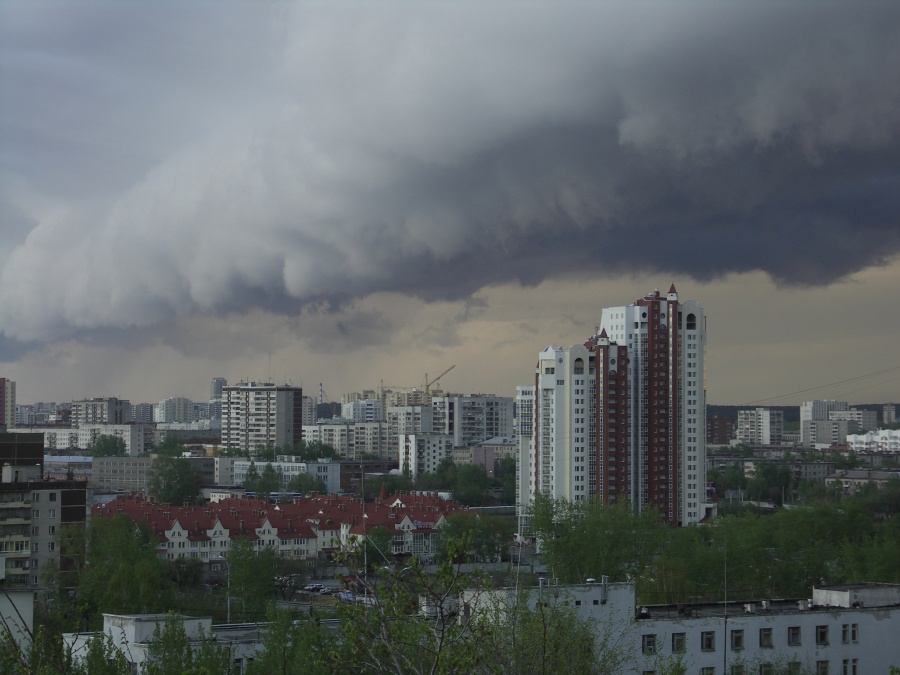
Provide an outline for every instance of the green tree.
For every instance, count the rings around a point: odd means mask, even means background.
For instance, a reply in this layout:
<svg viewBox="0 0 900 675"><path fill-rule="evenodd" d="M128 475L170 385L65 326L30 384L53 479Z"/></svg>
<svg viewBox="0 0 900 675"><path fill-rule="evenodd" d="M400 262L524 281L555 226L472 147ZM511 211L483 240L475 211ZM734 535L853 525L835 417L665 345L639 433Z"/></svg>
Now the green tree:
<svg viewBox="0 0 900 675"><path fill-rule="evenodd" d="M455 501L467 506L481 506L485 504L487 496L486 494L491 485L491 480L483 466L467 464L456 468L455 484L451 487Z"/></svg>
<svg viewBox="0 0 900 675"><path fill-rule="evenodd" d="M286 491L291 492L305 494L313 493L326 494L327 492L324 480L309 473L300 473L293 476L288 482Z"/></svg>
<svg viewBox="0 0 900 675"><path fill-rule="evenodd" d="M166 436L162 441L162 442L153 448L153 453L161 456L178 457L182 457L185 452L187 452L187 448L174 436Z"/></svg>
<svg viewBox="0 0 900 675"><path fill-rule="evenodd" d="M277 571L277 553L270 547L259 548L254 541L241 537L232 540L231 548L227 555L228 571L228 582L232 605L232 617L236 616L243 620L260 620L265 614L266 606L275 601L275 578Z"/></svg>
<svg viewBox="0 0 900 675"><path fill-rule="evenodd" d="M113 435L102 434L97 436L92 445L88 448L88 452L95 457L125 456L127 453L125 441L121 437Z"/></svg>
<svg viewBox="0 0 900 675"><path fill-rule="evenodd" d="M333 672L327 662L329 652L332 648L333 640L314 616L295 619L287 610L278 609L273 606L268 609L267 616L268 623L262 641L263 649L255 657L248 670L249 675L267 675L276 673L282 675L315 675L319 673L325 675Z"/></svg>
<svg viewBox="0 0 900 675"><path fill-rule="evenodd" d="M515 527L514 523L509 519L480 515L469 512L460 512L450 516L441 530L438 545L439 559L447 553L446 541L468 541L468 547L465 551L465 562L496 562L508 554L509 546Z"/></svg>
<svg viewBox="0 0 900 675"><path fill-rule="evenodd" d="M168 456L159 456L154 459L148 472L147 492L159 502L170 504L194 503L199 496L200 478L188 459Z"/></svg>
<svg viewBox="0 0 900 675"><path fill-rule="evenodd" d="M228 648L216 643L213 637L200 634L197 647L192 646L191 640L187 635L182 617L168 612L163 623L156 626L148 648L148 658L143 671L149 675L207 675L218 674L227 675L233 671L233 662Z"/></svg>

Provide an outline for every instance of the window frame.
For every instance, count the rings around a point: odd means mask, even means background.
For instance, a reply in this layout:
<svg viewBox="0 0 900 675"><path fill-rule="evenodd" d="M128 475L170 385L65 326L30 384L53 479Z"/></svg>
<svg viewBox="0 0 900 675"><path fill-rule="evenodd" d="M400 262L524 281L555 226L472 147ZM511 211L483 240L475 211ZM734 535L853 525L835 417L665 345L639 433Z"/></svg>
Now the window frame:
<svg viewBox="0 0 900 675"><path fill-rule="evenodd" d="M716 631L702 631L700 636L701 646L701 651L706 652L715 652L716 650L715 646L716 638Z"/></svg>

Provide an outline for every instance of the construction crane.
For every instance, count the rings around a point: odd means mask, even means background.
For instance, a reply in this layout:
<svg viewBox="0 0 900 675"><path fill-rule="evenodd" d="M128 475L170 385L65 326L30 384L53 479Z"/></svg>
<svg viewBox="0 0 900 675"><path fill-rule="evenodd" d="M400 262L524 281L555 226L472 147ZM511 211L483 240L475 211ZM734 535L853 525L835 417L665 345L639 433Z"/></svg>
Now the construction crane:
<svg viewBox="0 0 900 675"><path fill-rule="evenodd" d="M429 381L427 372L425 375L424 383L423 385L425 393L426 399L430 400L430 387L445 375L455 368L455 364L449 367L442 372L433 379Z"/></svg>

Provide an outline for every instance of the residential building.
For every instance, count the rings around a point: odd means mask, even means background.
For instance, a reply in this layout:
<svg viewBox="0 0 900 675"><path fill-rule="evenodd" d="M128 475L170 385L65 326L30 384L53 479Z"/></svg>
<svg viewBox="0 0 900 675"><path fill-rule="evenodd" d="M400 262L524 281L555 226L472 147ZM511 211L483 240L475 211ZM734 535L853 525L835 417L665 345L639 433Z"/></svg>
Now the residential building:
<svg viewBox="0 0 900 675"><path fill-rule="evenodd" d="M78 427L37 427L25 430L23 432L42 434L44 439L44 447L50 450L86 450L92 447L100 436L114 436L123 440L127 455L136 456L151 450L156 444L156 426L151 424L131 424L85 424Z"/></svg>
<svg viewBox="0 0 900 675"><path fill-rule="evenodd" d="M707 445L728 445L735 438L736 430L735 420L729 417L719 416L708 416L707 420L706 441Z"/></svg>
<svg viewBox="0 0 900 675"><path fill-rule="evenodd" d="M355 422L380 422L384 420L384 410L381 401L377 399L365 399L344 403L342 404L341 413L341 418Z"/></svg>
<svg viewBox="0 0 900 675"><path fill-rule="evenodd" d="M452 436L448 434L421 432L420 433L400 434L399 468L401 473L410 475L413 481L422 474L435 472L441 462L452 459L454 445Z"/></svg>
<svg viewBox="0 0 900 675"><path fill-rule="evenodd" d="M235 385L223 387L222 447L238 448L249 454L255 453L258 447L272 446L277 447L291 447L301 440L303 401L302 389L286 385L278 386L270 383L242 382Z"/></svg>
<svg viewBox="0 0 900 675"><path fill-rule="evenodd" d="M888 482L894 480L900 480L900 471L892 470L852 469L848 470L840 470L828 476L824 481L827 487L840 489L846 497L856 494L868 485L873 485L880 489Z"/></svg>
<svg viewBox="0 0 900 675"><path fill-rule="evenodd" d="M148 455L136 457L94 457L92 461L91 474L91 486L95 493L121 492L126 493L146 493L148 480L148 473L154 459Z"/></svg>
<svg viewBox="0 0 900 675"><path fill-rule="evenodd" d="M833 411L844 411L849 409L849 405L846 401L828 400L814 400L803 402L800 407L801 444L805 446L810 447L816 444L812 439L815 434L812 428L812 422L817 421L825 421L829 420L829 414ZM824 437L824 431L821 435Z"/></svg>
<svg viewBox="0 0 900 675"><path fill-rule="evenodd" d="M184 397L171 397L161 400L154 408L154 421L158 423L185 423L194 421L194 416L193 401Z"/></svg>
<svg viewBox="0 0 900 675"><path fill-rule="evenodd" d="M849 434L846 439L852 450L857 453L883 453L900 454L900 429L880 429L876 431L870 430L861 434Z"/></svg>
<svg viewBox="0 0 900 675"><path fill-rule="evenodd" d="M883 425L890 425L895 424L897 420L896 415L896 408L894 404L885 404L883 407L882 417L882 421Z"/></svg>
<svg viewBox="0 0 900 675"><path fill-rule="evenodd" d="M129 401L113 397L109 398L96 398L73 401L71 405L71 426L78 427L93 425L122 425L132 422L132 407Z"/></svg>
<svg viewBox="0 0 900 675"><path fill-rule="evenodd" d="M738 411L737 430L736 436L738 443L754 446L763 445L777 445L782 442L783 428L783 411L761 407L753 409Z"/></svg>
<svg viewBox="0 0 900 675"><path fill-rule="evenodd" d="M674 284L665 296L655 291L627 306L602 309L599 331L582 345L546 349L539 354L535 378L532 439L528 457L522 454L519 465L528 473L529 500L537 493L577 501L596 496L605 503L625 500L638 509L656 507L668 522L677 525L697 522L710 515L712 506L706 504L705 469L706 397L704 379L704 353L706 341L706 320L702 307L695 301L680 302Z"/></svg>
<svg viewBox="0 0 900 675"><path fill-rule="evenodd" d="M318 418L316 398L307 396L303 396L302 401L302 426L312 425L316 424Z"/></svg>
<svg viewBox="0 0 900 675"><path fill-rule="evenodd" d="M480 394L468 396L454 395L432 397L433 421L433 432L447 434L452 437L454 447L467 447L498 436L509 436L513 433L514 417L514 403L513 398Z"/></svg>
<svg viewBox="0 0 900 675"><path fill-rule="evenodd" d="M845 444L849 433L857 430L858 426L855 421L843 420L810 420L802 423L803 444L809 447L826 448L832 446Z"/></svg>
<svg viewBox="0 0 900 675"><path fill-rule="evenodd" d="M10 429L16 426L16 383L8 378L0 377L0 425Z"/></svg>
<svg viewBox="0 0 900 675"><path fill-rule="evenodd" d="M147 403L132 404L132 414L133 422L139 424L150 424L154 423L154 404Z"/></svg>
<svg viewBox="0 0 900 675"><path fill-rule="evenodd" d="M308 443L314 443L319 442L334 448L340 458L347 459L358 459L364 456L386 457L388 450L388 430L386 422L354 422L340 418L318 420L317 424L304 426L302 430L303 440Z"/></svg>
<svg viewBox="0 0 900 675"><path fill-rule="evenodd" d="M222 377L214 377L211 381L210 389L209 408L209 418L213 420L221 420L222 416L222 400L224 387L227 386L227 380Z"/></svg>
<svg viewBox="0 0 900 675"><path fill-rule="evenodd" d="M407 406L389 406L386 413L388 428L387 432L388 442L387 454L382 457L389 459L399 459L400 441L401 436L413 434L430 433L434 432L433 413L432 405L411 405Z"/></svg>
<svg viewBox="0 0 900 675"><path fill-rule="evenodd" d="M854 424L848 425L848 432L852 433L865 430L866 431L878 429L877 415L877 411L855 408L851 408L848 410L837 410L829 412L829 420L845 420Z"/></svg>

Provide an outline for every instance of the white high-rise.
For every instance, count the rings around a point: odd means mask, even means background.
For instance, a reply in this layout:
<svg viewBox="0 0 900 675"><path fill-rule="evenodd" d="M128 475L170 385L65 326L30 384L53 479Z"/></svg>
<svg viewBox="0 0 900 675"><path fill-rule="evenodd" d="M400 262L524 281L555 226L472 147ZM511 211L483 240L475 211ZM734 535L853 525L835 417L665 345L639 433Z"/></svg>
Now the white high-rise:
<svg viewBox="0 0 900 675"><path fill-rule="evenodd" d="M302 440L302 390L297 387L275 385L270 383L243 382L232 386L224 386L223 394L222 446L227 447L237 447L249 454L261 446L290 447Z"/></svg>
<svg viewBox="0 0 900 675"><path fill-rule="evenodd" d="M712 511L705 503L705 420L706 400L704 376L706 321L703 309L696 301L679 302L674 284L665 296L655 291L627 306L603 308L598 332L583 344L567 348L546 348L540 355L535 377L531 443L521 442L520 466L528 472L528 499L538 492L575 501L596 497L605 503L626 500L638 509L653 505L672 525L698 522ZM519 479L521 489L527 485L524 477Z"/></svg>

